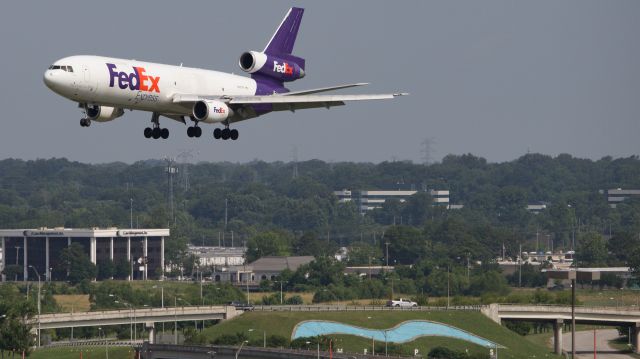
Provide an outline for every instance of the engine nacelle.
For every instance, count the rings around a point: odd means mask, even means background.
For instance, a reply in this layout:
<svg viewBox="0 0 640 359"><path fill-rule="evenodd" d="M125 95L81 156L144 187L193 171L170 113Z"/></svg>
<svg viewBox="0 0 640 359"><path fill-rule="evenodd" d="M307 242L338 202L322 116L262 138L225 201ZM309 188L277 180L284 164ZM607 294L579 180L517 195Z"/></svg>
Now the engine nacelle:
<svg viewBox="0 0 640 359"><path fill-rule="evenodd" d="M202 100L195 103L193 107L193 116L199 121L207 123L212 123L221 122L233 116L233 111L228 107L226 103L220 101L214 100Z"/></svg>
<svg viewBox="0 0 640 359"><path fill-rule="evenodd" d="M304 65L305 63L304 59L289 55L283 55L287 58L282 58L254 51L249 51L244 53L240 56L239 63L240 68L244 71L251 74L258 73L277 79L284 82L293 81L305 77Z"/></svg>
<svg viewBox="0 0 640 359"><path fill-rule="evenodd" d="M90 121L105 122L110 121L122 116L124 114L124 110L122 108L118 108L106 106L92 105L87 105L85 109L87 117Z"/></svg>

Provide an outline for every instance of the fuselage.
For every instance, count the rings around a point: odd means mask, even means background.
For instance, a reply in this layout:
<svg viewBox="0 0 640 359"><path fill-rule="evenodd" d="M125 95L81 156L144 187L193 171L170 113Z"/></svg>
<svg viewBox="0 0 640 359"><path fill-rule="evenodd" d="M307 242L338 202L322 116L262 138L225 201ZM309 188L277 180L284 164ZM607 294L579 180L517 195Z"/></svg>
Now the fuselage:
<svg viewBox="0 0 640 359"><path fill-rule="evenodd" d="M210 70L99 56L72 56L58 60L44 72L44 82L53 91L62 96L78 103L99 105L183 116L191 114L191 107L173 101L175 96L197 95L209 97L238 96L250 96L256 94L257 85L255 80L246 77Z"/></svg>

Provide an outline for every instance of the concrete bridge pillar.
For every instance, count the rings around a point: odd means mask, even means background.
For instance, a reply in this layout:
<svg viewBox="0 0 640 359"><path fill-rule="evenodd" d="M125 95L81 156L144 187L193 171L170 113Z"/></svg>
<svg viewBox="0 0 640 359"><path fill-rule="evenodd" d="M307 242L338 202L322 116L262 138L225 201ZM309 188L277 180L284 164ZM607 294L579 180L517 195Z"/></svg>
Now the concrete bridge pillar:
<svg viewBox="0 0 640 359"><path fill-rule="evenodd" d="M563 322L564 321L559 319L554 322L554 352L557 354L561 355L562 353L562 347L563 343L562 342Z"/></svg>
<svg viewBox="0 0 640 359"><path fill-rule="evenodd" d="M148 342L151 344L154 344L155 340L155 333L154 322L146 322L145 325L146 329L148 330L149 336Z"/></svg>

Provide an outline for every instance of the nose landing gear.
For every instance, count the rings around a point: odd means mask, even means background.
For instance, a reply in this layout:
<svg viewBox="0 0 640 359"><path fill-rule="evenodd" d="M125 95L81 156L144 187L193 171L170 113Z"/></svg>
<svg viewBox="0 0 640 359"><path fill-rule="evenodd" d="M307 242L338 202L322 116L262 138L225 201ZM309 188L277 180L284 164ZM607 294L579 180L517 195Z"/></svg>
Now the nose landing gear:
<svg viewBox="0 0 640 359"><path fill-rule="evenodd" d="M80 118L80 123L81 127L89 127L91 123L91 120L88 118L82 118L81 120Z"/></svg>

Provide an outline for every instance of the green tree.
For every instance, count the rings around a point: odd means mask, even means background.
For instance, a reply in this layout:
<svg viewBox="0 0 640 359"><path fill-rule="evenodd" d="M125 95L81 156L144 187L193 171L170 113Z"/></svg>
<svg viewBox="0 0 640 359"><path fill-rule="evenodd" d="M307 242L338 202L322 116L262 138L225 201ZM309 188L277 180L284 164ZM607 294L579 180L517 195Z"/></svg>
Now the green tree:
<svg viewBox="0 0 640 359"><path fill-rule="evenodd" d="M96 276L96 266L91 261L88 255L84 251L83 247L77 243L72 243L70 246L62 250L60 254L60 260L66 267L69 273L68 278L72 284L77 284L85 280L93 280Z"/></svg>
<svg viewBox="0 0 640 359"><path fill-rule="evenodd" d="M291 236L283 232L268 231L270 232L263 232L249 239L247 253L247 261L252 262L259 258L266 256L286 256L291 255L291 243L292 239Z"/></svg>
<svg viewBox="0 0 640 359"><path fill-rule="evenodd" d="M603 237L599 233L593 232L587 232L579 236L579 244L577 254L578 265L583 266L602 266L606 265L608 255L606 243Z"/></svg>

